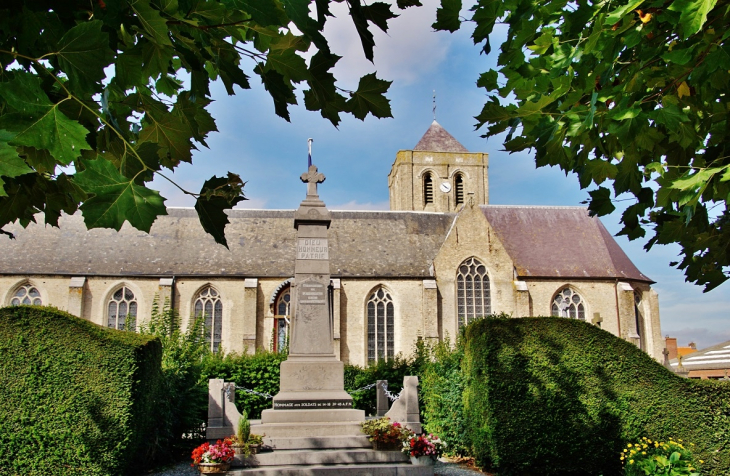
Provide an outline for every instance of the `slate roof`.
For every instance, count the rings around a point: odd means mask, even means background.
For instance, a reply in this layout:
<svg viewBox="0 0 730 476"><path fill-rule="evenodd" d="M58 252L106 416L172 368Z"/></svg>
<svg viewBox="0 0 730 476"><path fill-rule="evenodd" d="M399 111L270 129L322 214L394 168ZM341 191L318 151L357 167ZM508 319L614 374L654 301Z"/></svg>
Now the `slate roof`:
<svg viewBox="0 0 730 476"><path fill-rule="evenodd" d="M294 272L296 231L293 226L294 210L234 210L230 212L226 234L230 250L216 243L203 231L194 208L169 208L167 216L158 217L148 235L125 224L119 232L109 229L86 230L81 215L61 216L59 229L42 225L42 215L26 229L14 224L6 228L17 236L14 241L0 235L0 274L94 276L202 276L291 277ZM598 219L589 217L586 209L577 207L536 207L485 205L480 208L513 259L519 275L527 277L598 278L623 279L653 282L639 272ZM452 213L435 213L404 211L332 211L332 221L329 233L331 272L334 277L431 277L431 263L444 242L456 215Z"/></svg>
<svg viewBox="0 0 730 476"><path fill-rule="evenodd" d="M429 128L416 145L413 150L418 151L447 152L455 152L468 153L468 150L461 144L439 124L434 120Z"/></svg>
<svg viewBox="0 0 730 476"><path fill-rule="evenodd" d="M719 369L726 369L730 368L730 340L711 347L706 348L682 357L682 364L685 371ZM673 359L669 362L675 370L678 366L678 359Z"/></svg>
<svg viewBox="0 0 730 476"><path fill-rule="evenodd" d="M589 216L587 208L580 207L510 206L494 205L483 205L481 209L513 260L519 276L556 278L565 277L600 278L614 278L643 281L653 283L651 279L640 272L620 247L598 218Z"/></svg>
<svg viewBox="0 0 730 476"><path fill-rule="evenodd" d="M170 208L167 216L158 217L148 235L125 224L119 232L109 229L86 230L81 214L60 217L60 229L42 225L42 216L25 230L17 225L7 226L7 230L17 235L14 241L0 235L0 274L40 274L126 276L202 276L291 277L294 273L296 231L293 226L294 210L234 210L229 213L230 224L225 228L230 251L217 243L202 229L194 209ZM432 260L443 242L455 214L407 212L366 212L332 211L332 222L329 235L331 271L334 276L429 277Z"/></svg>

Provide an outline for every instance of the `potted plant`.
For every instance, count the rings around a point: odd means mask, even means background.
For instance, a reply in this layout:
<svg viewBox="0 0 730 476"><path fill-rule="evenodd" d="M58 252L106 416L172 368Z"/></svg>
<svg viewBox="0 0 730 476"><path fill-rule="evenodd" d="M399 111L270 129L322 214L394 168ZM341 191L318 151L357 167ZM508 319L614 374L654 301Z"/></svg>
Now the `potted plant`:
<svg viewBox="0 0 730 476"><path fill-rule="evenodd" d="M213 445L207 442L194 449L192 453L193 464L190 465L196 467L200 473L209 474L224 473L230 468L230 464L233 460L235 452L231 447L231 440L227 438L223 440L219 440Z"/></svg>
<svg viewBox="0 0 730 476"><path fill-rule="evenodd" d="M246 411L244 410L239 420L235 435L231 437L232 444L235 454L242 455L246 457L249 456L249 452L248 443L250 435L250 422Z"/></svg>
<svg viewBox="0 0 730 476"><path fill-rule="evenodd" d="M409 431L398 422L391 422L389 417L383 417L378 419L372 419L361 423L363 433L368 435L370 440L373 444L373 449L384 451L396 451L400 449L402 441L409 435Z"/></svg>
<svg viewBox="0 0 730 476"><path fill-rule="evenodd" d="M418 435L411 433L409 437L402 443L402 452L410 456L411 463L415 465L433 465L438 457L442 455L445 448L446 444L436 436L432 434L426 434Z"/></svg>
<svg viewBox="0 0 730 476"><path fill-rule="evenodd" d="M263 442L263 438L265 435L250 434L248 441L248 448L251 454L257 454L260 452Z"/></svg>

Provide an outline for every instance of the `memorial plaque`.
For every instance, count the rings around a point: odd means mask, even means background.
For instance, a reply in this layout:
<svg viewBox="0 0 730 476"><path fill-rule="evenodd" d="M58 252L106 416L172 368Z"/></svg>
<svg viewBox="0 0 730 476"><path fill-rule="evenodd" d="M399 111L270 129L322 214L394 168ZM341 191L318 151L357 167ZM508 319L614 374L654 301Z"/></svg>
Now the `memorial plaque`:
<svg viewBox="0 0 730 476"><path fill-rule="evenodd" d="M297 259L304 260L329 260L328 247L328 238L299 238L297 245Z"/></svg>
<svg viewBox="0 0 730 476"><path fill-rule="evenodd" d="M326 304L326 288L323 283L313 282L303 282L300 287L300 291L298 303L306 305L322 305Z"/></svg>
<svg viewBox="0 0 730 476"><path fill-rule="evenodd" d="M274 409L287 409L291 410L302 409L352 409L352 400L336 399L331 400L292 400L274 401Z"/></svg>

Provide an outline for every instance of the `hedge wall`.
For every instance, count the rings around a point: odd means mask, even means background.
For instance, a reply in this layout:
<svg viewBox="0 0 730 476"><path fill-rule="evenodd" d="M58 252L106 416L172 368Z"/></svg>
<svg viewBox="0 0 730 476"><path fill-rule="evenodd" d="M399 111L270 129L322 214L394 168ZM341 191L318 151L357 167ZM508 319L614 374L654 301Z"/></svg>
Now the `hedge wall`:
<svg viewBox="0 0 730 476"><path fill-rule="evenodd" d="M160 363L161 349L159 341L133 333L107 329L52 308L22 306L0 309L0 354L3 358L0 372L0 475L111 475L130 474L148 462L148 438L155 433L155 401L160 381Z"/></svg>
<svg viewBox="0 0 730 476"><path fill-rule="evenodd" d="M621 474L619 454L626 443L644 435L653 439L679 438L695 444L695 456L705 461L701 467L703 475L730 475L730 386L722 382L690 380L678 377L633 345L583 321L560 318L535 318L503 319L487 318L466 328L463 367L466 380L464 401L468 438L478 463L498 470L500 475L516 475Z"/></svg>

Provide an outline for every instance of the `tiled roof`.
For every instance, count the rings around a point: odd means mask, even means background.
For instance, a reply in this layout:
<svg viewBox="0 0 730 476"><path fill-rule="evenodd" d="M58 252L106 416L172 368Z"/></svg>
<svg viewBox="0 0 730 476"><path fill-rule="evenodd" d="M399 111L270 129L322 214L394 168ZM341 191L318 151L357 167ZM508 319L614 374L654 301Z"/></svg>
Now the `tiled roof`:
<svg viewBox="0 0 730 476"><path fill-rule="evenodd" d="M686 371L713 369L725 369L730 368L730 340L720 344L700 350L691 354L682 357L682 365ZM678 367L678 359L672 359L670 363L672 367L675 371Z"/></svg>
<svg viewBox="0 0 730 476"><path fill-rule="evenodd" d="M434 120L429 128L414 148L413 150L418 151L447 152L455 152L468 153L468 150L461 144L439 124Z"/></svg>
<svg viewBox="0 0 730 476"><path fill-rule="evenodd" d="M636 268L598 218L590 217L585 207L508 206L494 205L482 205L481 209L513 260L519 277L551 277L613 278L653 282Z"/></svg>

